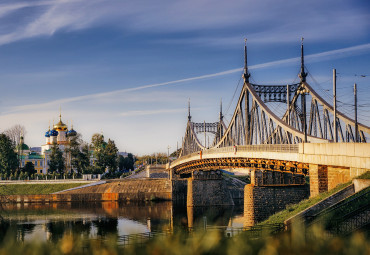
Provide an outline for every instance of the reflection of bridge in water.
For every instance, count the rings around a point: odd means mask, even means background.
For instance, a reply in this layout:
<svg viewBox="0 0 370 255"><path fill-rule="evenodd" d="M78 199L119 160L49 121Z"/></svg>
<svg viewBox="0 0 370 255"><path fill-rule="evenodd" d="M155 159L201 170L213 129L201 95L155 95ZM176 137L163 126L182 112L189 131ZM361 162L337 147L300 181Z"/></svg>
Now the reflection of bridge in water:
<svg viewBox="0 0 370 255"><path fill-rule="evenodd" d="M118 235L118 240L126 244L133 241L136 238L142 238L144 241L157 233L170 233L175 232L181 229L204 228L204 222L206 222L206 226L234 226L232 221L236 221L240 224L236 226L241 228L243 211L242 207L216 208L188 208L184 206L174 206L170 201L157 203L143 203L131 204L115 202L102 202L97 203L91 202L83 203L62 203L38 204L34 203L26 204L5 204L1 213L4 221L2 221L2 229L4 236L8 229L17 230L10 233L16 235L16 239L22 241L34 238L41 240L59 241L64 235L71 233L94 239L103 239L110 235Z"/></svg>
<svg viewBox="0 0 370 255"><path fill-rule="evenodd" d="M322 98L306 81L307 74L305 69L303 44L302 40L301 51L301 66L299 76L301 82L287 85L261 85L251 83L247 62L247 49L245 45L245 62L243 78L244 82L233 116L226 126L221 106L219 121L211 123L197 123L192 121L189 102L188 120L179 158L170 164L172 179L188 178L188 205L194 206L206 203L215 204L230 203L226 201L217 201L217 197L211 194L220 193L220 185L215 184L217 179L222 179L214 169L245 168L251 169L251 185L247 185L245 189L245 200L255 201L257 192L264 187L263 194L268 194L267 186L272 189L280 186L281 193L292 193L291 197L298 192L293 186L302 191L302 196L293 201L286 197L266 197L267 201L282 199L289 203L304 198L302 187L305 183L304 176L310 175L310 195L314 196L350 179L370 169L370 147L367 142L370 137L370 127L357 122L357 111L354 119L337 110L335 100L333 103L334 107ZM268 104L282 103L286 105L286 111L282 116L278 116ZM206 134L211 134L214 138L212 142L206 142ZM271 207L284 208L285 205L270 204ZM206 180L213 181L213 185L205 184ZM201 142L200 134L204 135L204 143ZM220 199L224 200L225 196L219 195ZM254 201L250 206L256 206ZM201 198L202 194L206 199Z"/></svg>

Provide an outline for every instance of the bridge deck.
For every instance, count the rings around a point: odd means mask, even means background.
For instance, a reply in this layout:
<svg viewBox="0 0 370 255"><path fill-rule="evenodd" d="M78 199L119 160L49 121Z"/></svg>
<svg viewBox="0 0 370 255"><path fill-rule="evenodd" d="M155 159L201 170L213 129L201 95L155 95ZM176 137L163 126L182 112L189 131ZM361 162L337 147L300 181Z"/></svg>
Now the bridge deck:
<svg viewBox="0 0 370 255"><path fill-rule="evenodd" d="M370 169L370 144L358 143L324 143L320 144L310 143L305 144L279 145L258 145L238 146L208 149L187 155L180 158L171 163L170 168L175 170L176 173L180 173L191 172L191 169L195 170L201 167L223 167L227 166L234 167L251 167L251 163L268 165L267 168L274 166L283 166L294 167L302 169L307 169L309 164L337 166L347 168Z"/></svg>

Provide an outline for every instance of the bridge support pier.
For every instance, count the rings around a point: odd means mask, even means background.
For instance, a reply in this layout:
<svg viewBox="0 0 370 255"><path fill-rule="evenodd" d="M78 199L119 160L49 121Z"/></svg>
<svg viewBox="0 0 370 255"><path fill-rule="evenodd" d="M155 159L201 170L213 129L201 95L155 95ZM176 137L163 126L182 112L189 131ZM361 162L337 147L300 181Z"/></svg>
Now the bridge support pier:
<svg viewBox="0 0 370 255"><path fill-rule="evenodd" d="M187 190L187 207L200 206L221 206L234 205L232 197L229 191L226 186L226 184L222 177L221 171L218 170L214 171L195 171L192 173L192 177L188 179Z"/></svg>
<svg viewBox="0 0 370 255"><path fill-rule="evenodd" d="M278 171L270 170L261 170L257 169L255 170L251 170L251 184L258 186L269 185L287 185L296 184L300 185L305 183L305 180L304 175L295 173Z"/></svg>
<svg viewBox="0 0 370 255"><path fill-rule="evenodd" d="M287 205L297 203L308 197L309 193L308 187L305 183L304 175L295 173L269 170L262 170L256 169L251 171L251 184L245 186L244 191L244 215L245 219L244 226L252 226L256 223L262 221L278 211L285 209Z"/></svg>
<svg viewBox="0 0 370 255"><path fill-rule="evenodd" d="M247 226L252 226L266 219L271 215L286 208L287 205L291 204L295 204L308 197L309 193L307 185L276 185L260 186L256 186L252 184L247 184L244 189L244 216L245 220L244 224L247 228Z"/></svg>
<svg viewBox="0 0 370 255"><path fill-rule="evenodd" d="M324 165L310 164L309 166L310 186L310 197L312 197L316 196L321 193L324 192L328 191L328 166Z"/></svg>
<svg viewBox="0 0 370 255"><path fill-rule="evenodd" d="M310 196L312 197L316 196L321 193L328 191L334 188L339 184L349 182L353 178L369 170L366 169L354 168L347 167L331 166L325 165L309 164L310 186Z"/></svg>

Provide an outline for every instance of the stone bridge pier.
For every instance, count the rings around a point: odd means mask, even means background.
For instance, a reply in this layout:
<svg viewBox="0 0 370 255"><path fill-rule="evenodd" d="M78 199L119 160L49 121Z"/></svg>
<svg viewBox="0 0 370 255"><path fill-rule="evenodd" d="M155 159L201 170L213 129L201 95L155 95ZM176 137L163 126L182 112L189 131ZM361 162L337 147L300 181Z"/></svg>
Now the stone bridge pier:
<svg viewBox="0 0 370 255"><path fill-rule="evenodd" d="M290 172L263 170L256 169L251 171L251 184L246 185L244 191L244 210L245 226L252 226L259 222L264 220L273 214L281 210L285 209L287 205L297 203L308 197L309 193L308 185L305 185L305 179L303 174L298 174Z"/></svg>
<svg viewBox="0 0 370 255"><path fill-rule="evenodd" d="M202 171L196 171L192 172L192 177L187 179L187 207L204 206L221 206L234 205L232 197L229 191L226 186L226 184L222 177L222 174L220 170Z"/></svg>

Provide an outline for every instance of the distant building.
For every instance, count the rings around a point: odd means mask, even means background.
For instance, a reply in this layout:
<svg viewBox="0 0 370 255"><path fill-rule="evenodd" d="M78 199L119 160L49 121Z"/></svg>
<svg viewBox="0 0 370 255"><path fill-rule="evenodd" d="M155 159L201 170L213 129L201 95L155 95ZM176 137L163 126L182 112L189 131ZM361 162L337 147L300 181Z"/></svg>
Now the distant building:
<svg viewBox="0 0 370 255"><path fill-rule="evenodd" d="M35 169L37 174L42 174L46 173L45 170L45 159L43 155L38 154L34 152L29 153L31 154L25 155L20 155L21 163L21 167L23 167L29 162L33 163Z"/></svg>
<svg viewBox="0 0 370 255"><path fill-rule="evenodd" d="M41 152L41 147L30 147L30 152L42 153Z"/></svg>
<svg viewBox="0 0 370 255"><path fill-rule="evenodd" d="M20 161L20 165L21 169L23 167L29 162L33 163L34 167L35 167L36 173L40 174L44 173L45 161L45 157L36 152L32 152L27 144L24 143L24 139L23 136L21 136L19 145L17 146L16 151L18 155Z"/></svg>
<svg viewBox="0 0 370 255"><path fill-rule="evenodd" d="M130 153L124 152L118 152L118 155L120 155L124 157L128 157L128 154Z"/></svg>

